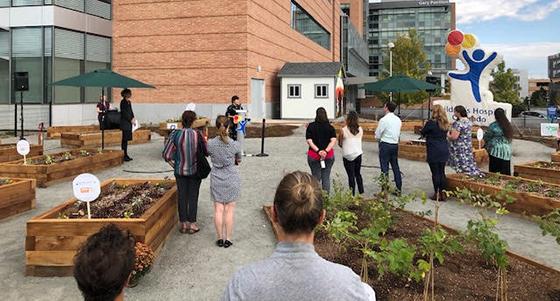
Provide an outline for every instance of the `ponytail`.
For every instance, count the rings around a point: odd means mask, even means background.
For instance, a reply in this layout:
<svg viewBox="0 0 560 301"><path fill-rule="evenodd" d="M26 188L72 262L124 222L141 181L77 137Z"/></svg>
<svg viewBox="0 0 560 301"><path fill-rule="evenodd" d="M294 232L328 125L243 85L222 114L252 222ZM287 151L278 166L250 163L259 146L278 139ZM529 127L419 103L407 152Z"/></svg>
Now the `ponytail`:
<svg viewBox="0 0 560 301"><path fill-rule="evenodd" d="M216 125L217 131L221 141L225 143L229 143L228 129L229 127L229 120L226 116L222 115L219 115L216 120Z"/></svg>

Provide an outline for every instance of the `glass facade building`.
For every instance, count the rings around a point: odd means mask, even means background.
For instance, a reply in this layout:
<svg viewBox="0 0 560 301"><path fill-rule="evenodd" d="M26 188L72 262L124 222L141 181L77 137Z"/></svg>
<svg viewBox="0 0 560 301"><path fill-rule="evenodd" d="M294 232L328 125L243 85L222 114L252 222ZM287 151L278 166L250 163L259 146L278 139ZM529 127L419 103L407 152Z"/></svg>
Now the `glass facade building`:
<svg viewBox="0 0 560 301"><path fill-rule="evenodd" d="M28 72L29 78L29 91L23 92L23 102L29 104L73 104L93 102L98 101L99 89L87 88L51 86L52 82L98 69L111 68L111 38L68 28L62 28L55 25L44 26L16 26L0 29L0 104L8 104L20 101L20 93L14 91L13 74L17 72ZM111 3L104 1L91 0L86 1L60 0L16 0L6 1L0 0L0 7L38 6L52 5L104 19L111 20Z"/></svg>
<svg viewBox="0 0 560 301"><path fill-rule="evenodd" d="M312 40L327 50L331 50L331 36L329 32L324 28L309 14L299 5L295 1L291 1L291 27L302 34L308 38Z"/></svg>
<svg viewBox="0 0 560 301"><path fill-rule="evenodd" d="M369 3L368 30L368 42L369 50L370 76L379 76L384 70L384 60L389 58L388 44L395 41L399 36L407 34L410 28L415 28L423 44L424 48L432 67L433 76L439 76L454 68L454 62L445 53L445 47L449 31L455 28L455 4L447 1L439 1L434 3L426 1L382 1L381 3Z"/></svg>

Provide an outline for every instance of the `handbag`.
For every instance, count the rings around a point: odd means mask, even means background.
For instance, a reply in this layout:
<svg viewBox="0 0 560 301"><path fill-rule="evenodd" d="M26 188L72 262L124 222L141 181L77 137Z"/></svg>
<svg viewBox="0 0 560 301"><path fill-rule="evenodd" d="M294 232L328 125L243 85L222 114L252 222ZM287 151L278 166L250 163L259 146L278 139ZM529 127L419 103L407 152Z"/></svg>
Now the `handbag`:
<svg viewBox="0 0 560 301"><path fill-rule="evenodd" d="M197 158L197 170L196 175L199 179L203 179L207 178L211 171L211 167L205 155L203 145L202 147L203 139L204 139L200 133L199 131L198 133Z"/></svg>

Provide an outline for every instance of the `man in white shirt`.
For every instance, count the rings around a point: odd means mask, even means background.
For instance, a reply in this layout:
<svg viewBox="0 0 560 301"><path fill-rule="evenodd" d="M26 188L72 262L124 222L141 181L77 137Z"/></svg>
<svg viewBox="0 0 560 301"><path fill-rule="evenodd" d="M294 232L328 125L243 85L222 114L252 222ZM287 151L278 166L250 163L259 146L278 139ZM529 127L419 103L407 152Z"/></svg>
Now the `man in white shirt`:
<svg viewBox="0 0 560 301"><path fill-rule="evenodd" d="M400 170L398 163L398 146L402 122L401 122L400 118L393 113L397 106L391 102L387 102L384 108L385 116L381 118L377 127L375 134L376 139L379 141L379 159L382 173L388 176L389 163L393 171L395 184L399 192L402 190L402 180Z"/></svg>

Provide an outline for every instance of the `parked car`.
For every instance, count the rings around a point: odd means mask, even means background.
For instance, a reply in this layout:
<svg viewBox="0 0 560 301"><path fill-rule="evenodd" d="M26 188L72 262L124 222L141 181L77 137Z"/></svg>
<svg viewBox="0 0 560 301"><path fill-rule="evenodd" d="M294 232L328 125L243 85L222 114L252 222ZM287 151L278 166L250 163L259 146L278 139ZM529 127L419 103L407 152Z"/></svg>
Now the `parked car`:
<svg viewBox="0 0 560 301"><path fill-rule="evenodd" d="M531 111L523 111L525 112L521 112L520 117L533 117L542 119L546 119L546 116L543 114L539 112Z"/></svg>

